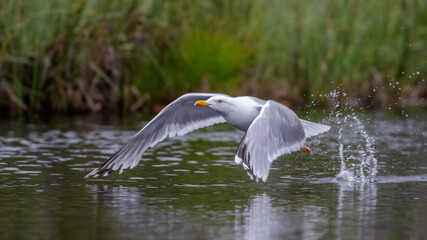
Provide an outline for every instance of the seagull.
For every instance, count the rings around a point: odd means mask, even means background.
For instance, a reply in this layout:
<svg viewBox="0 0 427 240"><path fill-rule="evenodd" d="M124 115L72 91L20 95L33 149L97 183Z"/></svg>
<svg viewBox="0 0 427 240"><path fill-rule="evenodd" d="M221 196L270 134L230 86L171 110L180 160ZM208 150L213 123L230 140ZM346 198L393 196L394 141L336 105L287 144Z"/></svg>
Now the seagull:
<svg viewBox="0 0 427 240"><path fill-rule="evenodd" d="M305 145L306 139L329 130L330 126L315 123L300 119L291 109L273 100L264 100L250 96L231 97L225 94L201 93L189 93L183 95L165 107L128 142L115 153L105 162L85 176L86 179L91 176L96 177L100 175L106 176L116 170L120 169L120 174L126 169L135 167L146 150L167 138L184 135L197 129L225 122L245 133L239 144L235 157L235 162L242 165L252 179L266 181L268 177L272 162L280 156L301 150L311 154L311 150Z"/></svg>

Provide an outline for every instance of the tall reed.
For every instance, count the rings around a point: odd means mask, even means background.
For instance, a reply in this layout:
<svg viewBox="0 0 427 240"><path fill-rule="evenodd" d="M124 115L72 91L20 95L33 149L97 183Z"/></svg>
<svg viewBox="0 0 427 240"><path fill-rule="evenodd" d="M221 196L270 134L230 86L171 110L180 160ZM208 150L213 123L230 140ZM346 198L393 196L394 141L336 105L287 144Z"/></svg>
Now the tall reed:
<svg viewBox="0 0 427 240"><path fill-rule="evenodd" d="M399 82L402 90L407 96L411 95L414 88L426 75L427 44L427 2L422 0L380 0L376 1L338 0L311 1L305 0L244 0L240 1L210 0L195 1L73 0L5 0L0 3L0 112L1 116L39 113L68 112L137 111L158 102L169 101L186 91L226 91L231 94L253 93L263 97L271 96L310 100L312 94L333 89L340 85L344 88L353 90L355 96L364 96L372 94L372 88L385 88L386 99L394 96L396 90L385 87L390 83Z"/></svg>

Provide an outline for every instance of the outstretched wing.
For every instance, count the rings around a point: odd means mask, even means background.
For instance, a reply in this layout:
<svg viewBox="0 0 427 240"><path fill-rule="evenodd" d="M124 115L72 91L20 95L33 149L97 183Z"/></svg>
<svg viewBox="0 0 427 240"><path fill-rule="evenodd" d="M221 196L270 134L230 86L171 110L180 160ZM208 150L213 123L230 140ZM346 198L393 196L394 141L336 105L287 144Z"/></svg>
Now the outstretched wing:
<svg viewBox="0 0 427 240"><path fill-rule="evenodd" d="M125 169L135 167L140 160L142 155L149 147L153 147L159 142L168 137L180 136L197 129L219 123L225 122L225 120L218 112L206 107L195 107L194 103L199 100L206 100L215 95L220 94L200 93L190 93L180 97L168 105L153 119L141 130L125 145L121 148L105 162L100 166L84 177L103 175L107 175L120 168L120 173Z"/></svg>
<svg viewBox="0 0 427 240"><path fill-rule="evenodd" d="M245 169L251 178L261 178L264 182L267 180L272 162L277 158L282 155L299 150L304 145L306 138L303 126L296 114L289 108L272 100L270 100L265 103L260 112L248 129L241 141L235 157L235 162L238 163L242 162Z"/></svg>

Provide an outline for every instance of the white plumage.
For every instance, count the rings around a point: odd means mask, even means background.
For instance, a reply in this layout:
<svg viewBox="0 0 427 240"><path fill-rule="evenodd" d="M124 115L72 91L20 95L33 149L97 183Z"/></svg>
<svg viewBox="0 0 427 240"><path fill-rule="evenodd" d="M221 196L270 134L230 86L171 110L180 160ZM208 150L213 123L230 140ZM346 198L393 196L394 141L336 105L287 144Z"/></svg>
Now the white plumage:
<svg viewBox="0 0 427 240"><path fill-rule="evenodd" d="M327 131L331 128L325 125L314 123L304 120L300 120L294 112L287 107L272 100L265 101L254 97L247 96L234 98L224 94L190 93L182 96L167 106L141 130L124 146L99 167L90 172L86 177L102 175L107 175L120 168L120 173L125 169L135 167L140 160L143 153L149 148L168 137L180 136L200 128L223 122L227 122L232 126L245 132L237 150L235 158L236 163L241 163L251 178L267 180L272 162L280 156L302 149L306 151L310 151L304 144L307 138Z"/></svg>

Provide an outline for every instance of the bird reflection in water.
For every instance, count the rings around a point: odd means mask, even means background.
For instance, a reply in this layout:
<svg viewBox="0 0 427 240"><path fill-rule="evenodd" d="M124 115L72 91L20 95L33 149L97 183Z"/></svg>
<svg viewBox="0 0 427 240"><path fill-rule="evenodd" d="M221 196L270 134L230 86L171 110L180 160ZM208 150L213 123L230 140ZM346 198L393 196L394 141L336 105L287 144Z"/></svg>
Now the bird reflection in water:
<svg viewBox="0 0 427 240"><path fill-rule="evenodd" d="M331 209L326 203L316 204L305 204L296 209L291 207L296 205L279 204L266 193L256 195L250 200L249 204L241 209L237 208L235 212L234 229L236 239L318 239L328 237L334 237L340 239L344 239L350 236L356 239L375 239L375 230L374 226L376 222L375 216L377 191L374 183L349 183L337 183L338 191L337 202L328 204L333 204ZM316 202L308 200L307 202Z"/></svg>
<svg viewBox="0 0 427 240"><path fill-rule="evenodd" d="M130 235L135 236L143 236L147 239L186 239L200 237L206 238L241 239L308 239L333 238L344 239L350 236L356 239L375 239L375 227L376 221L375 214L377 202L377 191L375 183L363 183L337 182L333 186L338 201L326 202L310 197L296 205L292 200L294 195L281 195L275 192L273 197L266 192L258 194L252 196L247 204L235 204L234 213L226 210L219 210L213 211L207 206L195 209L191 206L186 206L177 198L171 200L144 196L143 190L135 187L126 187L88 186L88 190L93 193L94 201L97 202L95 212L100 210L98 218L101 225L106 225L108 229L115 229L112 234L121 237ZM313 191L325 187L318 185L320 188L313 187Z"/></svg>

